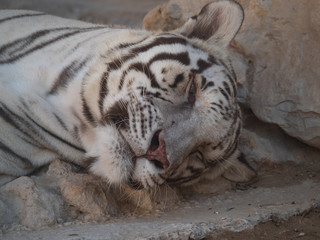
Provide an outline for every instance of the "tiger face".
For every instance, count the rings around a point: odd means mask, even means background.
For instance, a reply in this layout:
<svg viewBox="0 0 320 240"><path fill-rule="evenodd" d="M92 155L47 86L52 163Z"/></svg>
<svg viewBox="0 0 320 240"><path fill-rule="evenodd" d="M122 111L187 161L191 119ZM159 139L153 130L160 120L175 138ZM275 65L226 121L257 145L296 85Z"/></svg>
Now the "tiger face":
<svg viewBox="0 0 320 240"><path fill-rule="evenodd" d="M170 33L153 34L135 43L122 44L114 50L113 57L104 63L108 67L100 80L104 90L100 92L99 105L102 117L95 129L96 144L88 154L88 159L94 159L90 164L90 169L93 173L105 177L112 183L126 183L137 188L150 188L164 183L183 184L191 184L206 176L212 177L220 175L232 165L236 164L239 153L237 147L241 126L241 115L236 99L236 77L228 56L228 46L241 26L243 15L240 5L232 1L223 1L206 5L198 15L190 19L182 28ZM243 173L244 179L252 177L253 172Z"/></svg>

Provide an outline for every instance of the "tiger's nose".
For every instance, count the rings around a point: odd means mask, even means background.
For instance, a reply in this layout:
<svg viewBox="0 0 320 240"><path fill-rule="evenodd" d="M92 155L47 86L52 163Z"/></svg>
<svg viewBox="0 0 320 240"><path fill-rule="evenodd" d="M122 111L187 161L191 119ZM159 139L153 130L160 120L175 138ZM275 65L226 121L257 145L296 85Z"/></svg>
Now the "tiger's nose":
<svg viewBox="0 0 320 240"><path fill-rule="evenodd" d="M160 136L160 134L161 130L157 130L159 131L156 131L152 138L149 148L147 151L146 155L144 157L148 159L151 162L157 167L161 169L166 169L168 168L170 164L167 158L166 147L165 142Z"/></svg>

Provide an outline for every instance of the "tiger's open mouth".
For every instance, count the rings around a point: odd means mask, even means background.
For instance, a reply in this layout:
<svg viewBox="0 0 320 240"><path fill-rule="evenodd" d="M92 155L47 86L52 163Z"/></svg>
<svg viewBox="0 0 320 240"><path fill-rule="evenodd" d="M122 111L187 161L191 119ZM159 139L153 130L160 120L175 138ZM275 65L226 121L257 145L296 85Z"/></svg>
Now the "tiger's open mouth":
<svg viewBox="0 0 320 240"><path fill-rule="evenodd" d="M160 135L160 134L162 130L157 130L153 136L146 154L137 157L136 161L140 158L144 158L148 160L154 164L157 168L162 169L166 169L168 168L170 164L167 157L166 146L165 142L161 136Z"/></svg>
<svg viewBox="0 0 320 240"><path fill-rule="evenodd" d="M162 130L160 129L155 132L150 142L149 148L148 149L145 154L138 156L136 156L136 155L128 143L130 150L133 155L132 160L133 164L136 165L137 161L144 159L150 162L155 167L160 171L163 171L169 168L170 164L168 160L166 149L166 144L162 136L161 135ZM134 176L131 176L128 181L128 185L133 188L137 190L144 188L143 184L139 182L140 181L134 179ZM152 178L152 174L150 172L148 177ZM154 180L155 184L158 184L158 182Z"/></svg>

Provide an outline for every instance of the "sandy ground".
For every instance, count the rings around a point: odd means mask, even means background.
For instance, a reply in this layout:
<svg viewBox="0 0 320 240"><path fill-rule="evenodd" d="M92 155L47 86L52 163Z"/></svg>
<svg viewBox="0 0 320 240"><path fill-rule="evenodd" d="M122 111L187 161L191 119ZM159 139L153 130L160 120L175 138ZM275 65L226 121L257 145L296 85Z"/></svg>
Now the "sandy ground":
<svg viewBox="0 0 320 240"><path fill-rule="evenodd" d="M316 208L309 211L307 211L297 216L291 217L286 221L279 219L275 218L268 222L259 224L251 230L246 230L242 232L237 232L225 231L221 233L218 237L209 235L207 239L224 240L236 240L240 239L251 240L268 240L273 239L290 240L294 239L309 240L320 240L320 208Z"/></svg>
<svg viewBox="0 0 320 240"><path fill-rule="evenodd" d="M282 165L264 163L259 166L260 173L259 181L251 185L241 186L235 185L233 189L220 194L208 194L186 195L172 209L143 215L133 214L128 216L111 219L105 222L97 223L87 223L75 222L36 231L27 231L23 228L16 227L14 232L5 230L0 238L4 240L19 239L42 239L46 240L61 239L164 239L246 239L292 239L315 240L320 238L320 162L310 162L304 165L289 163Z"/></svg>

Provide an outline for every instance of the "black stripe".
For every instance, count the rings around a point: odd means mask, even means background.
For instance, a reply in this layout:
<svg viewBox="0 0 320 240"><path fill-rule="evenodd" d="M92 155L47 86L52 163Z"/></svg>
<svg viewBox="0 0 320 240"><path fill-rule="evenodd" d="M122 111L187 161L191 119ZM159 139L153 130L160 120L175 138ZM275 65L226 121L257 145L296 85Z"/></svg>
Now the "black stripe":
<svg viewBox="0 0 320 240"><path fill-rule="evenodd" d="M7 123L11 125L34 141L37 145L41 145L39 142L34 139L32 135L26 131L26 129L30 131L31 131L32 134L37 135L37 131L33 128L31 124L28 123L25 119L18 115L14 113L8 108L3 104L1 104L0 111L0 115ZM25 126L25 128L20 127L22 126Z"/></svg>
<svg viewBox="0 0 320 240"><path fill-rule="evenodd" d="M199 88L203 89L203 88L207 82L207 81L206 77L202 76L201 77L202 81L201 79L201 87Z"/></svg>
<svg viewBox="0 0 320 240"><path fill-rule="evenodd" d="M123 86L124 80L129 70L128 70L124 72L121 77L120 80L119 84L118 89L121 90Z"/></svg>
<svg viewBox="0 0 320 240"><path fill-rule="evenodd" d="M33 14L24 14L8 17L9 18L0 19L0 23L4 23L3 22L19 18L28 17L38 16L47 15L44 13L35 13Z"/></svg>
<svg viewBox="0 0 320 240"><path fill-rule="evenodd" d="M20 138L21 139L31 145L37 146L38 147L42 145L37 141L34 140L32 136L21 127L23 123L26 127L27 126L28 131L29 130L34 132L32 133L36 133L36 131L28 124L24 121L21 121L21 117L20 117L13 113L6 107L2 104L1 103L2 107L0 107L0 116L6 123L10 125L18 131L26 136L30 139L33 139L33 142L32 142L23 136L19 136ZM17 118L20 120L19 123L13 118Z"/></svg>
<svg viewBox="0 0 320 240"><path fill-rule="evenodd" d="M146 64L139 62L131 64L128 68L122 75L120 79L119 88L119 90L121 90L123 86L124 80L127 73L131 70L133 70L141 72L147 75L147 76L151 81L151 86L154 88L159 88L163 90L163 91L167 91L167 89L161 88L154 75L151 71L150 69L150 65L156 61L167 60L175 60L185 65L189 65L190 64L190 60L188 52L183 52L181 53L176 54L166 53L161 53L155 56ZM112 62L114 63L111 63L110 69L115 69L115 67L122 63L118 62L120 63ZM181 77L184 77L178 75L178 79L175 80L180 81L182 81ZM177 86L178 82L175 85L174 83L172 87Z"/></svg>
<svg viewBox="0 0 320 240"><path fill-rule="evenodd" d="M212 66L215 63L208 62L202 59L199 59L197 62L198 69L193 69L192 72L194 73L198 73L198 74L203 72L204 71L208 68Z"/></svg>
<svg viewBox="0 0 320 240"><path fill-rule="evenodd" d="M223 145L224 142L219 142L218 144L210 148L213 150L215 150L219 148L220 151L222 149Z"/></svg>
<svg viewBox="0 0 320 240"><path fill-rule="evenodd" d="M124 72L126 73L132 70L133 70L144 73L150 79L151 83L151 87L156 88L161 88L156 79L154 75L151 71L148 65L145 64L140 62L138 62L130 65L127 71ZM119 84L119 89L121 89L120 86ZM121 86L122 88L122 85Z"/></svg>
<svg viewBox="0 0 320 240"><path fill-rule="evenodd" d="M176 88L178 84L184 80L184 76L182 72L181 74L178 74L175 79L174 83L169 85L170 88Z"/></svg>
<svg viewBox="0 0 320 240"><path fill-rule="evenodd" d="M212 150L215 150L219 148L220 151L224 148L224 150L224 154L216 159L212 160L207 160L208 162L208 166L213 167L220 163L221 163L228 159L238 148L238 140L240 135L241 129L241 122L239 122L234 134L234 129L233 128L229 130L227 134L221 139L224 139L215 146L211 147ZM235 134L232 140L227 147L226 149L224 146L225 143L226 145L230 135L231 136L232 135ZM233 121L232 126L234 125L237 120L237 118L235 118L234 123Z"/></svg>
<svg viewBox="0 0 320 240"><path fill-rule="evenodd" d="M116 70L120 69L121 66L124 61L129 60L129 56L131 55L126 55L128 56L124 56L123 58L113 60L112 62L108 63L110 70Z"/></svg>
<svg viewBox="0 0 320 240"><path fill-rule="evenodd" d="M174 60L180 62L181 64L188 65L190 64L190 60L189 53L187 52L184 52L176 54L168 53L162 53L158 54L155 56L150 60L148 65L150 65L154 62L156 61L167 60Z"/></svg>
<svg viewBox="0 0 320 240"><path fill-rule="evenodd" d="M30 121L43 131L52 137L75 149L84 153L85 151L85 150L69 142L64 139L63 139L52 132L51 132L39 124L29 116L26 112L21 109L21 110Z"/></svg>
<svg viewBox="0 0 320 240"><path fill-rule="evenodd" d="M231 146L230 145L226 151L225 155L223 157L224 160L226 160L230 158L230 155L231 157L233 153L237 150L238 146L238 141L234 141Z"/></svg>
<svg viewBox="0 0 320 240"><path fill-rule="evenodd" d="M56 42L72 36L81 33L104 28L99 26L98 27L82 28L63 28L39 31L30 35L27 37L20 39L17 40L11 43L9 43L0 48L0 56L5 54L4 53L9 50L7 49L10 48L14 48L14 52L10 52L6 54L9 55L13 55L16 50L17 45L20 45L19 49L24 48L34 41L38 38L48 34L54 31L73 30L72 32L65 33L47 41L41 43L29 49L22 53L21 53L0 61L0 64L4 64L11 63L15 61L47 46Z"/></svg>
<svg viewBox="0 0 320 240"><path fill-rule="evenodd" d="M109 109L102 120L104 124L109 124L109 125L113 124L119 129L127 129L129 126L129 119L128 106L128 102L124 102L118 101L111 107Z"/></svg>
<svg viewBox="0 0 320 240"><path fill-rule="evenodd" d="M215 107L211 107L209 108L217 113L219 113L219 112Z"/></svg>
<svg viewBox="0 0 320 240"><path fill-rule="evenodd" d="M142 138L145 138L145 125L144 127L145 120L143 110L143 109L140 105L140 115L141 131Z"/></svg>
<svg viewBox="0 0 320 240"><path fill-rule="evenodd" d="M179 184L186 183L193 180L197 178L201 175L202 171L200 172L199 172L193 175L186 177L170 178L168 178L166 179L168 183L175 184Z"/></svg>
<svg viewBox="0 0 320 240"><path fill-rule="evenodd" d="M2 104L1 103L0 110L0 117L2 117L2 119L3 119L9 124L15 128L21 131L22 131L22 130L19 125L11 116L11 113L10 115L7 113L9 109L7 108ZM5 110L6 108L6 112Z"/></svg>
<svg viewBox="0 0 320 240"><path fill-rule="evenodd" d="M143 91L143 95L146 96L151 96L155 98L157 98L170 103L172 104L174 103L170 100L166 99L162 97L160 92L156 92L154 93L146 90L146 88L142 87L137 87L137 89L141 89L139 90Z"/></svg>
<svg viewBox="0 0 320 240"><path fill-rule="evenodd" d="M237 94L237 90L236 81L233 79L232 78L225 70L224 72L229 80L230 84L231 83L233 90L234 95L236 96Z"/></svg>
<svg viewBox="0 0 320 240"><path fill-rule="evenodd" d="M149 122L149 128L151 132L152 129L153 117L151 109L151 107L152 106L148 105L148 109L149 119L148 118Z"/></svg>
<svg viewBox="0 0 320 240"><path fill-rule="evenodd" d="M213 102L209 104L217 106L222 110L224 110L222 105L214 102Z"/></svg>
<svg viewBox="0 0 320 240"><path fill-rule="evenodd" d="M56 118L58 122L62 127L63 128L67 131L69 131L69 130L66 125L62 120L62 119L55 114L53 114L55 118Z"/></svg>
<svg viewBox="0 0 320 240"><path fill-rule="evenodd" d="M204 91L209 87L214 87L215 86L214 82L210 81L212 82L207 83L202 90Z"/></svg>
<svg viewBox="0 0 320 240"><path fill-rule="evenodd" d="M9 57L13 55L17 52L21 50L25 50L27 47L29 45L38 38L42 38L41 37L46 35L53 31L67 30L64 28L60 29L44 30L43 30L42 30L31 34L26 37L18 39L14 41L1 46L0 51L0 56L2 56L2 60L6 55L9 56Z"/></svg>
<svg viewBox="0 0 320 240"><path fill-rule="evenodd" d="M33 168L33 166L32 162L28 159L19 155L13 151L7 146L0 142L0 150L1 150L6 154L13 156L13 157L17 158L23 162L28 166L26 167L30 167Z"/></svg>
<svg viewBox="0 0 320 240"><path fill-rule="evenodd" d="M223 85L225 90L226 90L229 95L230 97L231 95L231 91L230 86L226 83L228 82L223 81Z"/></svg>
<svg viewBox="0 0 320 240"><path fill-rule="evenodd" d="M143 52L145 52L156 46L164 45L179 44L186 45L188 41L180 37L158 37L151 42L145 45L140 47L136 47L132 49L131 50L131 54L137 54Z"/></svg>
<svg viewBox="0 0 320 240"><path fill-rule="evenodd" d="M66 88L70 81L74 79L74 78L77 74L85 65L87 61L87 59L84 60L80 62L76 60L71 62L72 63L63 69L54 83L51 89L48 93L49 94L57 94L60 89L62 88Z"/></svg>
<svg viewBox="0 0 320 240"><path fill-rule="evenodd" d="M82 105L82 112L86 119L91 125L95 127L96 126L97 126L96 120L94 119L93 114L92 114L88 105L84 97L83 93L83 91L81 95Z"/></svg>
<svg viewBox="0 0 320 240"><path fill-rule="evenodd" d="M130 47L134 45L136 45L144 41L149 38L149 37L149 36L142 39L137 42L126 43L122 43L115 47L115 49L122 49Z"/></svg>
<svg viewBox="0 0 320 240"><path fill-rule="evenodd" d="M118 69L123 65L121 64L135 57L140 53L145 52L156 46L172 44L182 44L186 45L188 43L185 39L177 37L158 37L151 42L143 46L136 47L131 49L129 53L129 54L126 55L109 63L110 69L112 70L116 70Z"/></svg>
<svg viewBox="0 0 320 240"><path fill-rule="evenodd" d="M237 139L239 138L241 131L241 126L242 128L241 123L239 124L238 122L238 128L237 126L236 134L234 139L238 140Z"/></svg>
<svg viewBox="0 0 320 240"><path fill-rule="evenodd" d="M223 157L224 159L228 159L237 149L238 145L238 141L241 131L241 123L239 124L238 122L238 125L234 133L234 130L233 132L229 132L227 136L233 134L231 135L235 134L233 138L233 140L230 144L225 150L225 153Z"/></svg>
<svg viewBox="0 0 320 240"><path fill-rule="evenodd" d="M109 75L109 71L105 72L104 72L100 81L100 86L99 97L98 104L101 115L103 115L103 106L104 100L107 95L109 91L107 84L107 80Z"/></svg>
<svg viewBox="0 0 320 240"><path fill-rule="evenodd" d="M186 171L187 169L190 173L195 174L197 174L202 173L203 169L204 168L195 168L192 166L187 166Z"/></svg>
<svg viewBox="0 0 320 240"><path fill-rule="evenodd" d="M229 97L227 93L220 87L219 86L219 90L226 99L228 101L229 101Z"/></svg>
<svg viewBox="0 0 320 240"><path fill-rule="evenodd" d="M207 160L207 166L211 168L215 167L219 164L225 162L223 161L227 160L221 157L220 157L218 158L217 158L213 160L211 159Z"/></svg>
<svg viewBox="0 0 320 240"><path fill-rule="evenodd" d="M228 66L224 61L220 60L219 59L219 64L223 65L228 72L232 75L232 79L233 79L235 80L232 80L236 82L237 78L235 73L234 70L230 64L228 68Z"/></svg>
<svg viewBox="0 0 320 240"><path fill-rule="evenodd" d="M210 63L217 65L219 65L219 63L215 57L213 55L209 55L208 60Z"/></svg>

